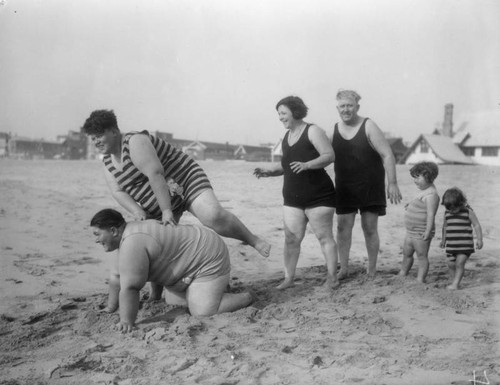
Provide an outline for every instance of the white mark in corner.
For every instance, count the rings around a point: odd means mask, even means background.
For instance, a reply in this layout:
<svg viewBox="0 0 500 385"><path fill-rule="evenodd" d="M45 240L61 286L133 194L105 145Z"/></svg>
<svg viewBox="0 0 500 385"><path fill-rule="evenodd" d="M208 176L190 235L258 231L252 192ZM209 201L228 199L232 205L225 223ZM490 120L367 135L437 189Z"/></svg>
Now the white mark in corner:
<svg viewBox="0 0 500 385"><path fill-rule="evenodd" d="M488 379L486 374L486 370L483 371L483 376L479 375L480 376L476 377L476 372L477 371L473 370L473 379L468 381L472 382L472 385L490 385L489 379Z"/></svg>

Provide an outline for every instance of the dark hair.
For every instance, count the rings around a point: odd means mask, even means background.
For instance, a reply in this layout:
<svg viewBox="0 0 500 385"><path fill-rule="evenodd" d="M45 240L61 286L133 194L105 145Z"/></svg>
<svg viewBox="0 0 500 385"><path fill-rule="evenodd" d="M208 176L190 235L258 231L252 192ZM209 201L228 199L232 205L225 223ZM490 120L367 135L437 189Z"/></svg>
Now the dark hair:
<svg viewBox="0 0 500 385"><path fill-rule="evenodd" d="M467 202L467 199L464 193L457 187L453 187L445 191L442 198L441 204L444 205L447 210L466 206Z"/></svg>
<svg viewBox="0 0 500 385"><path fill-rule="evenodd" d="M117 120L113 110L94 110L91 114L86 120L82 128L83 132L87 135L102 135L106 129L114 128L118 129Z"/></svg>
<svg viewBox="0 0 500 385"><path fill-rule="evenodd" d="M92 227L97 227L101 229L109 229L112 227L118 228L125 223L123 216L117 211L113 209L103 209L95 214L91 220L90 225Z"/></svg>
<svg viewBox="0 0 500 385"><path fill-rule="evenodd" d="M428 183L432 183L438 175L439 171L437 164L433 162L428 162L424 161L416 164L410 169L410 174L413 178L421 175L425 178Z"/></svg>
<svg viewBox="0 0 500 385"><path fill-rule="evenodd" d="M279 106L283 105L289 108L292 113L293 118L297 120L303 119L307 116L308 108L305 104L302 99L296 96L289 96L282 99L278 102L276 106L276 110L278 110Z"/></svg>

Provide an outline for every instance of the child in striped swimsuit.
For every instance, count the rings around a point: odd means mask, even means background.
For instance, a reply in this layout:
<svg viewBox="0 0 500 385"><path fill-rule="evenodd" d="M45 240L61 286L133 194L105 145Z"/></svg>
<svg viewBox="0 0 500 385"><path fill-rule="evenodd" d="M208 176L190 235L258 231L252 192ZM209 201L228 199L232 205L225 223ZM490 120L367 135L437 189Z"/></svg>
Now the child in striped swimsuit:
<svg viewBox="0 0 500 385"><path fill-rule="evenodd" d="M447 288L453 290L458 289L464 273L466 261L474 251L474 246L473 229L476 236L476 245L477 249L481 249L483 245L482 233L482 229L477 217L471 207L467 204L467 200L463 192L459 189L455 187L447 190L444 194L441 202L446 208L443 222L441 248L446 248L446 252L448 260L448 264L453 281Z"/></svg>
<svg viewBox="0 0 500 385"><path fill-rule="evenodd" d="M436 188L433 183L438 174L438 166L432 162L419 162L410 169L410 174L413 178L415 184L419 190L419 194L405 206L405 220L406 234L403 247L403 259L399 275L405 277L409 272L413 264L413 255L416 254L418 261L418 266L417 281L424 283L428 272L429 266L428 253L431 241L435 233L435 217L439 204L439 196Z"/></svg>

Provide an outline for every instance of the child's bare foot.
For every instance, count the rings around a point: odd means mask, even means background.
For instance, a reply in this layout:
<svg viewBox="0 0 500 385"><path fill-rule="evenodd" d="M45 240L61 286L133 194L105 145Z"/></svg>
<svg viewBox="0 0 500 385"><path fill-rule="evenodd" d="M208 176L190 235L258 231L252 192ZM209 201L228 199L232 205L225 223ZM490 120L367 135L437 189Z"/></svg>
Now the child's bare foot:
<svg viewBox="0 0 500 385"><path fill-rule="evenodd" d="M367 278L371 280L375 279L376 277L376 271L370 272L369 270L367 273Z"/></svg>
<svg viewBox="0 0 500 385"><path fill-rule="evenodd" d="M326 283L325 281L324 286L331 290L333 290L339 287L340 285L339 279L337 277L333 276L327 276Z"/></svg>
<svg viewBox="0 0 500 385"><path fill-rule="evenodd" d="M260 238L258 238L256 244L255 242L254 248L264 257L269 257L271 248L271 245L264 240Z"/></svg>
<svg viewBox="0 0 500 385"><path fill-rule="evenodd" d="M342 280L347 278L348 276L348 272L346 268L346 270L340 269L337 275L338 280Z"/></svg>
<svg viewBox="0 0 500 385"><path fill-rule="evenodd" d="M281 284L276 287L276 289L281 290L282 290L295 286L293 278L285 278L285 279Z"/></svg>

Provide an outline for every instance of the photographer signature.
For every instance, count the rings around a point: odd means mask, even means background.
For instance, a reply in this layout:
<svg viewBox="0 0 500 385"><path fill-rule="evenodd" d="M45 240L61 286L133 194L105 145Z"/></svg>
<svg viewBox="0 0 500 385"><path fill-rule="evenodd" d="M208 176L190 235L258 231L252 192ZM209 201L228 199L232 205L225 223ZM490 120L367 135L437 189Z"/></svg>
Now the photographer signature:
<svg viewBox="0 0 500 385"><path fill-rule="evenodd" d="M472 380L468 380L473 384L471 385L490 385L489 379L488 379L486 374L486 370L483 371L483 376L479 375L480 376L476 376L476 372L477 371L473 370L473 378Z"/></svg>

